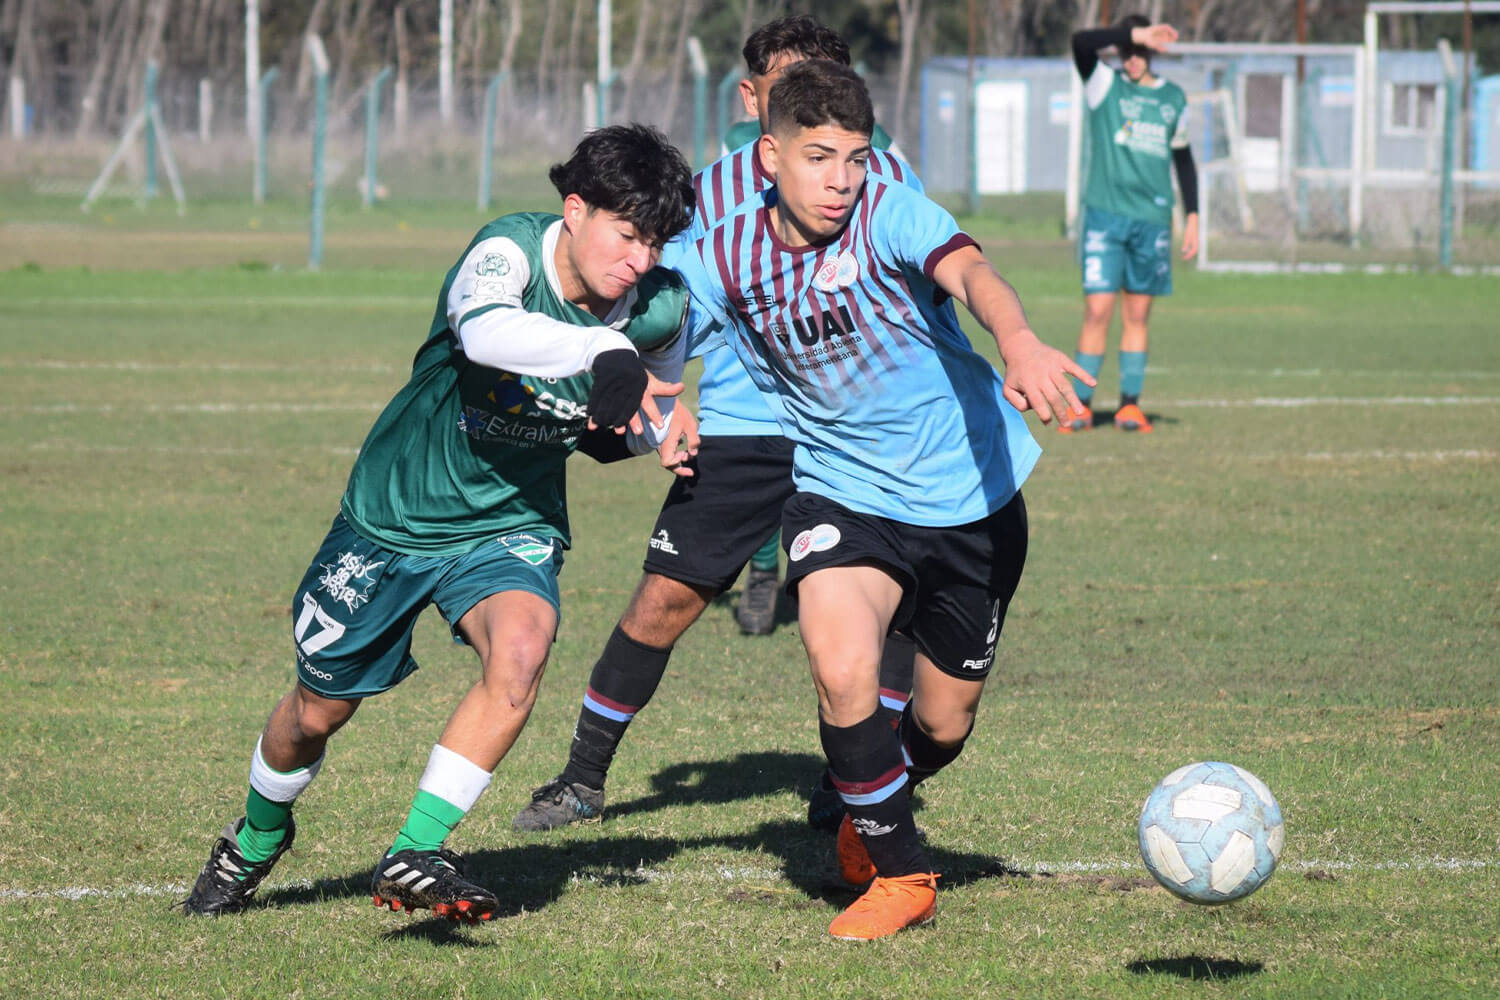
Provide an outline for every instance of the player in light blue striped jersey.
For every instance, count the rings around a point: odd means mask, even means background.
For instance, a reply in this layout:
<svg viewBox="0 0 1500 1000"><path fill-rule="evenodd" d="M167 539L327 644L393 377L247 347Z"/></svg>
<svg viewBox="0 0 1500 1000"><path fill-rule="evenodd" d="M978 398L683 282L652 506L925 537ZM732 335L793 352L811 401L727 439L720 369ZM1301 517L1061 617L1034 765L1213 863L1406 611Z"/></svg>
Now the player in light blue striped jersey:
<svg viewBox="0 0 1500 1000"><path fill-rule="evenodd" d="M956 759L970 731L1008 606L1024 564L1028 533L1021 486L1041 453L1020 412L1032 408L1045 423L1078 403L1069 375L1092 381L1080 367L1033 334L1016 295L947 212L915 191L868 173L873 112L863 81L847 67L815 59L788 68L770 93L769 129L758 150L776 186L708 231L677 264L694 297L688 328L696 339L724 340L755 379L794 448L795 493L783 510L783 535L819 705L821 741L848 812L838 837L839 868L847 881L870 886L828 929L836 938L871 939L932 919L936 876L912 818L910 789ZM914 639L918 651L913 694L895 734L879 714L877 668L883 639L892 627ZM951 300L962 302L996 340L1005 376L970 348Z"/></svg>

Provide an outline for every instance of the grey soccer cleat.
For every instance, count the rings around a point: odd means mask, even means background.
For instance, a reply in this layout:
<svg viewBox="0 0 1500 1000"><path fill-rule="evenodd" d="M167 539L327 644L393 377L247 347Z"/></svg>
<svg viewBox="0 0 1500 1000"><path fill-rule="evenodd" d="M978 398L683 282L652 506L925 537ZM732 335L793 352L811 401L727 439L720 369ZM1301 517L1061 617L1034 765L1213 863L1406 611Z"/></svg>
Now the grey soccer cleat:
<svg viewBox="0 0 1500 1000"><path fill-rule="evenodd" d="M735 611L736 620L743 633L751 635L769 635L774 631L779 578L777 570L759 570L752 567Z"/></svg>
<svg viewBox="0 0 1500 1000"><path fill-rule="evenodd" d="M518 813L512 823L513 829L520 831L547 831L575 823L596 822L602 817L605 796L603 788L595 789L573 782L567 781L560 775L533 791L531 802Z"/></svg>

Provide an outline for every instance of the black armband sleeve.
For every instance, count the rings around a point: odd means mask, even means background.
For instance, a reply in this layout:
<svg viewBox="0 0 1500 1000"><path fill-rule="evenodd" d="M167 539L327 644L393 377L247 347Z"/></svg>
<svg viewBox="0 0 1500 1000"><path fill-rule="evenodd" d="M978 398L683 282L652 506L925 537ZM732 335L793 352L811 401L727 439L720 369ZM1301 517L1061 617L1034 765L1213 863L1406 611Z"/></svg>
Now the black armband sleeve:
<svg viewBox="0 0 1500 1000"><path fill-rule="evenodd" d="M1103 49L1111 47L1121 48L1131 43L1131 29L1120 27L1103 28L1079 31L1072 36L1072 48L1075 64L1082 79L1086 80L1091 76L1099 61L1098 52Z"/></svg>
<svg viewBox="0 0 1500 1000"><path fill-rule="evenodd" d="M634 457L628 446L626 434L620 434L609 428L602 427L592 430L585 430L579 438L576 450L602 464L606 464Z"/></svg>
<svg viewBox="0 0 1500 1000"><path fill-rule="evenodd" d="M1196 167L1190 146L1172 149L1172 156L1176 169L1181 193L1184 215L1198 213L1198 184Z"/></svg>

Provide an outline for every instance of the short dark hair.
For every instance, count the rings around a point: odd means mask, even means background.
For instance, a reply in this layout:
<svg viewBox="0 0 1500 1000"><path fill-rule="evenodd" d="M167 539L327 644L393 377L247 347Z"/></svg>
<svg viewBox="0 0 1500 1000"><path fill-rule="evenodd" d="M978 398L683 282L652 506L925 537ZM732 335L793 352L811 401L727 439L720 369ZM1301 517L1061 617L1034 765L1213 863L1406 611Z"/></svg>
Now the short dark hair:
<svg viewBox="0 0 1500 1000"><path fill-rule="evenodd" d="M1131 14L1121 19L1117 26L1128 34L1136 27L1148 27L1152 25L1149 18L1141 14ZM1120 49L1119 54L1122 59L1127 59L1133 56L1140 56L1149 62L1153 54L1151 48L1136 45L1132 42L1128 42Z"/></svg>
<svg viewBox="0 0 1500 1000"><path fill-rule="evenodd" d="M790 123L805 129L834 125L852 132L872 134L874 125L874 111L866 85L860 75L846 65L822 59L809 59L790 66L770 90L768 111L769 131L777 133Z"/></svg>
<svg viewBox="0 0 1500 1000"><path fill-rule="evenodd" d="M562 198L575 193L591 207L616 214L628 220L642 237L655 244L663 244L689 225L695 205L692 172L683 156L660 131L650 125L631 124L602 127L585 135L567 161L553 165L548 176Z"/></svg>
<svg viewBox="0 0 1500 1000"><path fill-rule="evenodd" d="M765 75L774 56L791 53L805 59L825 59L847 65L851 62L850 52L847 44L839 34L808 15L792 15L772 21L760 27L748 37L742 51L750 75Z"/></svg>

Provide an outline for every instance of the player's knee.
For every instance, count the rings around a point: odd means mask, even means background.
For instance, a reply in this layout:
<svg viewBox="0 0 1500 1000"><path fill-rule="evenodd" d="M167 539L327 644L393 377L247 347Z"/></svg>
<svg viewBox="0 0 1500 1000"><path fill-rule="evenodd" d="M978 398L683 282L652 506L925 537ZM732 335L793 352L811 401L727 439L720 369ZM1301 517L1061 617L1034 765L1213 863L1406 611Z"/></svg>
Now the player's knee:
<svg viewBox="0 0 1500 1000"><path fill-rule="evenodd" d="M300 687L294 695L294 706L295 738L300 742L325 740L340 728L352 715L358 702L326 698L311 694Z"/></svg>
<svg viewBox="0 0 1500 1000"><path fill-rule="evenodd" d="M710 589L693 585L654 573L647 573L643 577L621 622L625 632L635 641L661 648L669 647L692 624L707 606L713 595Z"/></svg>
<svg viewBox="0 0 1500 1000"><path fill-rule="evenodd" d="M483 665L483 681L494 697L505 699L513 708L528 704L534 699L546 663L552 640L551 633L542 628L516 627L492 638Z"/></svg>

